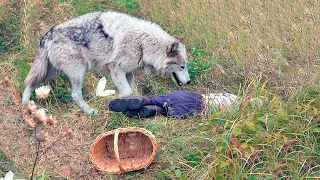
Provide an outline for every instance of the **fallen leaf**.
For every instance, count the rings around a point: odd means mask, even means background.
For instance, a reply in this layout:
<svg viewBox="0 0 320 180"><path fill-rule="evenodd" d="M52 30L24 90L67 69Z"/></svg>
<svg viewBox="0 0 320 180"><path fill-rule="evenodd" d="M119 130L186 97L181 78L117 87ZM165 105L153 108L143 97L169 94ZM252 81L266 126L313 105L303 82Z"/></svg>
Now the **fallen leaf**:
<svg viewBox="0 0 320 180"><path fill-rule="evenodd" d="M67 21L69 19L66 17L62 18L61 17L60 21L63 22Z"/></svg>
<svg viewBox="0 0 320 180"><path fill-rule="evenodd" d="M237 141L235 142L234 143L235 146L238 150L240 148L241 144L241 143Z"/></svg>
<svg viewBox="0 0 320 180"><path fill-rule="evenodd" d="M50 115L47 120L47 122L49 125L53 125L57 123L56 118L57 117L53 117L55 116Z"/></svg>
<svg viewBox="0 0 320 180"><path fill-rule="evenodd" d="M9 87L11 83L9 77L7 76L5 76L1 78L0 81L0 85L5 85L3 86Z"/></svg>
<svg viewBox="0 0 320 180"><path fill-rule="evenodd" d="M24 110L23 113L23 117L28 127L33 128L34 128L36 127L36 123L33 122L33 118L31 118L29 112L28 114L27 110Z"/></svg>
<svg viewBox="0 0 320 180"><path fill-rule="evenodd" d="M66 130L65 129L64 134L65 136L71 139L72 137L73 139L73 134L74 136L72 129L70 128Z"/></svg>
<svg viewBox="0 0 320 180"><path fill-rule="evenodd" d="M15 105L17 105L21 104L22 100L21 95L20 97L20 92L18 88L13 88L12 90L12 94Z"/></svg>

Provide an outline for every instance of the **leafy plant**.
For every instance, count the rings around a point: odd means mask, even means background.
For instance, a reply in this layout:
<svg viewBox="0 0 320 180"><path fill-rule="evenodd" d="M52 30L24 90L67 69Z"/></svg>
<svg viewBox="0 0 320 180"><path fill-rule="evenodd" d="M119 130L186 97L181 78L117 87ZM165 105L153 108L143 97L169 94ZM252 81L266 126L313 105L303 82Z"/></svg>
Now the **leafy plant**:
<svg viewBox="0 0 320 180"><path fill-rule="evenodd" d="M185 155L185 158L190 166L194 167L200 164L201 163L202 153L199 151L201 150L195 149L193 150L188 151Z"/></svg>
<svg viewBox="0 0 320 180"><path fill-rule="evenodd" d="M193 60L189 61L188 67L190 78L193 80L205 74L212 66L216 60L214 53L209 53L203 49L193 48L192 51L192 59Z"/></svg>
<svg viewBox="0 0 320 180"><path fill-rule="evenodd" d="M67 103L72 101L71 88L68 77L64 74L60 74L58 78L55 80L50 81L49 83L52 88L52 92L53 96L49 96L48 99L49 101L54 102L58 101L63 103Z"/></svg>

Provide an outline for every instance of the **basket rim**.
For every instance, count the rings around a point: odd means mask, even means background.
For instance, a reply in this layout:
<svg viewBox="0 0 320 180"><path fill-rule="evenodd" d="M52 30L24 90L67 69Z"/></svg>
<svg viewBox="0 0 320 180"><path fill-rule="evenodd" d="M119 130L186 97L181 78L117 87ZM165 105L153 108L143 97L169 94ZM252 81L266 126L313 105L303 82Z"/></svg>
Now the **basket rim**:
<svg viewBox="0 0 320 180"><path fill-rule="evenodd" d="M90 147L89 155L90 159L93 164L99 171L110 174L120 174L126 172L137 170L148 167L152 162L156 154L156 153L158 146L155 136L148 130L144 128L136 127L130 127L126 128L119 128L100 134L93 142ZM104 168L101 167L95 162L93 150L94 150L96 144L98 143L104 138L111 135L115 135L115 134L118 130L119 134L131 132L140 132L147 136L150 140L152 144L153 148L152 152L150 156L151 157L145 165L145 166L138 168L128 168L124 169L120 167L118 171L109 171Z"/></svg>

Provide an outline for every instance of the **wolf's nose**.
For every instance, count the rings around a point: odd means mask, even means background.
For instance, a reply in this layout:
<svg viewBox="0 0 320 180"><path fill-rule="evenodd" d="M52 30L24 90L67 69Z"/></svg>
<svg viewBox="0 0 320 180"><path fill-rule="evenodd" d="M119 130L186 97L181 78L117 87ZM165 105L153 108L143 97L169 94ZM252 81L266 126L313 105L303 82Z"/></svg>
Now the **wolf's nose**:
<svg viewBox="0 0 320 180"><path fill-rule="evenodd" d="M187 84L190 84L191 82L191 80L189 80L188 79Z"/></svg>

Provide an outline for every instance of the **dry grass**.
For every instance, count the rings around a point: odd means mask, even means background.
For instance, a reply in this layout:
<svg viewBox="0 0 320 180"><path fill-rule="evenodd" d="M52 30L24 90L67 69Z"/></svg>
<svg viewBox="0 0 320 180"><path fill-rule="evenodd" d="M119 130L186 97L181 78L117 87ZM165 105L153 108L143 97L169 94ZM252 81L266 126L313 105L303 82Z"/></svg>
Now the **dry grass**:
<svg viewBox="0 0 320 180"><path fill-rule="evenodd" d="M320 119L319 107L320 101L320 41L320 5L316 0L302 1L256 1L252 0L244 1L229 0L225 1L166 0L148 1L127 0L105 1L101 0L91 1L55 0L51 1L31 0L12 1L0 1L0 76L10 75L13 85L23 88L23 81L34 58L40 37L52 26L72 17L92 11L117 10L150 20L159 24L171 34L184 37L188 51L191 60L201 60L194 66L210 65L211 69L199 72L192 84L186 87L187 90L202 92L218 92L225 91L245 96L264 96L269 99L262 109L250 104L243 104L235 110L215 112L209 118L192 118L187 121L173 120L169 118L158 117L147 119L129 119L120 114L107 111L107 103L116 96L105 98L98 98L94 96L95 85L102 74L95 72L86 75L84 94L90 105L100 110L100 114L92 118L83 114L70 98L70 88L67 78L62 76L56 81L50 83L53 88L53 92L47 101L36 102L58 117L58 123L54 128L43 127L42 131L47 131L49 135L48 144L67 128L71 127L75 133L74 139L60 142L41 159L37 171L38 179L186 179L275 179L320 178L320 149L319 145ZM159 141L159 150L153 164L145 170L119 176L103 175L96 171L89 160L88 153L91 142L101 133L119 127L130 127L139 126L151 130ZM34 154L33 134L26 126L21 118L20 107L15 106L5 90L1 86L0 93L0 155L9 158L21 176L29 177ZM177 89L169 81L151 76L146 77L137 73L137 84L152 86L152 94L160 95ZM115 89L115 85L111 83L110 77L107 77L109 89ZM193 54L202 49L208 52L201 55ZM214 59L210 58L211 53L215 54ZM0 158L0 166L5 161ZM137 87L136 94L141 94ZM0 167L0 176L3 171Z"/></svg>
<svg viewBox="0 0 320 180"><path fill-rule="evenodd" d="M149 18L160 24L173 34L177 36L184 36L187 46L190 50L194 47L205 49L210 52L214 52L218 58L218 64L222 65L225 71L228 75L222 78L222 82L236 79L239 83L243 83L245 78L250 75L261 75L280 90L288 95L301 86L315 83L320 77L319 69L320 61L320 48L319 44L320 30L319 22L320 20L320 15L318 10L320 6L315 0L311 1L256 1L252 0L246 1L185 1L187 0L173 1L160 0L158 1L142 1L141 10ZM213 80L220 72L215 69L211 71Z"/></svg>

